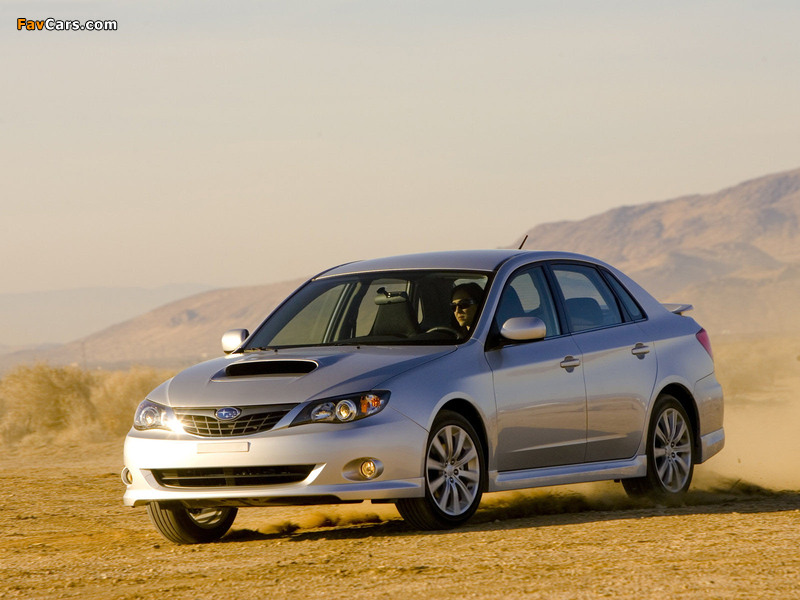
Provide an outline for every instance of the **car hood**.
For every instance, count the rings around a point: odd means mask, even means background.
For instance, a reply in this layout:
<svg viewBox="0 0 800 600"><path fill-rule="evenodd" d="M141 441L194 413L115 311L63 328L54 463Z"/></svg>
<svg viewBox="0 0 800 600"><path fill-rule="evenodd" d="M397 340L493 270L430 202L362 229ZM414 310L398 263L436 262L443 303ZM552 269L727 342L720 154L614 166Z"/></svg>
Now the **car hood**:
<svg viewBox="0 0 800 600"><path fill-rule="evenodd" d="M311 399L337 396L376 389L382 382L403 372L455 351L456 346L438 347L413 346L377 347L361 347L299 348L240 355L231 355L198 364L183 371L150 394L151 400L178 407L244 406L299 403Z"/></svg>

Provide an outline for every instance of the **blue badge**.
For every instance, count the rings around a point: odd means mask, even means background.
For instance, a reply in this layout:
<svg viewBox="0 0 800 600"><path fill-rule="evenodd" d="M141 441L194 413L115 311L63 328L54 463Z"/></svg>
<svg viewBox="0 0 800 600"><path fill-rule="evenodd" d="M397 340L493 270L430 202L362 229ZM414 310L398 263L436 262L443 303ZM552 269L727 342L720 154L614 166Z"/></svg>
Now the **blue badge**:
<svg viewBox="0 0 800 600"><path fill-rule="evenodd" d="M239 409L232 407L226 407L215 410L215 415L219 420L224 421L229 421L237 418L241 413Z"/></svg>

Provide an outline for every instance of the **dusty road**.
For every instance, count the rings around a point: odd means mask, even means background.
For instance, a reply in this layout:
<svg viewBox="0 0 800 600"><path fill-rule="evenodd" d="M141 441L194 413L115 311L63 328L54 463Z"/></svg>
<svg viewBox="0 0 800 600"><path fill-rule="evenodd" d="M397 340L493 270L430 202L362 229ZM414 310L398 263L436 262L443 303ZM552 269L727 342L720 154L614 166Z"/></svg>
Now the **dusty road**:
<svg viewBox="0 0 800 600"><path fill-rule="evenodd" d="M220 543L202 546L175 546L157 536L144 511L121 506L120 445L107 444L86 448L61 449L54 460L45 448L21 449L0 458L2 494L0 498L0 598L187 598L570 598L800 598L800 492L768 493L740 485L723 492L694 492L684 507L633 505L611 484L560 491L552 489L529 496L489 496L470 526L443 534L408 531L391 507L378 506L252 509L241 510L231 534Z"/></svg>

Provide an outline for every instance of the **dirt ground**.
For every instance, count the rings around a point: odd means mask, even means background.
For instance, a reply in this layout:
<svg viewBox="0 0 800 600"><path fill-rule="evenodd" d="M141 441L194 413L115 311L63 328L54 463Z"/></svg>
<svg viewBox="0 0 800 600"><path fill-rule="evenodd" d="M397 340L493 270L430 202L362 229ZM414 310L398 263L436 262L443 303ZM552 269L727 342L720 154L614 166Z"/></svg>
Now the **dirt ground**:
<svg viewBox="0 0 800 600"><path fill-rule="evenodd" d="M682 506L670 507L627 501L614 483L548 489L530 494L489 495L469 526L449 532L421 533L407 529L391 506L365 504L340 507L242 509L229 535L217 544L178 547L162 539L151 525L144 509L122 507L121 444L59 448L21 448L0 457L2 492L0 499L0 598L157 598L161 599L230 598L603 598L800 598L800 491L774 492L728 480L717 491L694 491Z"/></svg>

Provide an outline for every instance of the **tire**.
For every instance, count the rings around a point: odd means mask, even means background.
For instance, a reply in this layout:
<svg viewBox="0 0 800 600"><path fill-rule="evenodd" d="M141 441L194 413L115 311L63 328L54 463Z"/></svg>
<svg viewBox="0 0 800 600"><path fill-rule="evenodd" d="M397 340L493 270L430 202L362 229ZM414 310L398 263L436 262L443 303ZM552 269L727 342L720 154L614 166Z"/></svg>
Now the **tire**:
<svg viewBox="0 0 800 600"><path fill-rule="evenodd" d="M465 523L477 509L486 484L486 467L481 441L473 426L461 414L443 410L435 419L425 448L425 495L421 498L398 499L396 506L403 519L413 527L423 530L449 529Z"/></svg>
<svg viewBox="0 0 800 600"><path fill-rule="evenodd" d="M234 507L221 507L197 509L189 509L180 504L155 501L147 504L147 512L152 522L161 535L168 540L177 544L190 544L214 542L220 539L230 528L239 510Z"/></svg>
<svg viewBox="0 0 800 600"><path fill-rule="evenodd" d="M691 482L694 466L694 436L692 424L685 410L675 397L664 393L656 401L648 430L646 454L647 458L647 473L645 477L621 480L627 495L634 497L648 496L657 500L680 499L687 490Z"/></svg>

